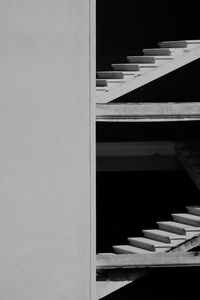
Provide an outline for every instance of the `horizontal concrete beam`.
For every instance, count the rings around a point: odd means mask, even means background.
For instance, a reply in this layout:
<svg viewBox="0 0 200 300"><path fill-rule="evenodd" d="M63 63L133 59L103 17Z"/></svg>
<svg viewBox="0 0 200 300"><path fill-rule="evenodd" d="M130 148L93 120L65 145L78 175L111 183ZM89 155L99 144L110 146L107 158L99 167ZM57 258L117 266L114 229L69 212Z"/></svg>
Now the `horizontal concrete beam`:
<svg viewBox="0 0 200 300"><path fill-rule="evenodd" d="M163 102L156 103L128 103L106 104L96 104L96 120L106 122L145 122L153 121L157 122L164 121L189 121L200 120L200 102L167 102L169 103Z"/></svg>

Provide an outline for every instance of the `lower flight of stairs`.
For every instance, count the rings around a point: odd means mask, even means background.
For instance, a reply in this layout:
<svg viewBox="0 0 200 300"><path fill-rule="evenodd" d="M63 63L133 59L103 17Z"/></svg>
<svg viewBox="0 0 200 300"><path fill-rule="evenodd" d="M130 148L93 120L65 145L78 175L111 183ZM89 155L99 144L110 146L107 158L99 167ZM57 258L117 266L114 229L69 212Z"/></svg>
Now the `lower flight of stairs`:
<svg viewBox="0 0 200 300"><path fill-rule="evenodd" d="M199 246L200 244L200 205L189 205L183 213L173 213L171 221L157 221L157 229L143 229L143 236L139 237L129 237L126 245L114 245L113 247L114 253L100 253L103 255L111 254L115 256L119 254L145 254L156 255L157 253L166 252L174 253L179 252L186 252ZM200 143L196 142L176 143L176 152L177 156L185 170L187 171L197 188L200 190ZM148 274L148 269L147 271L135 268L132 272L131 280L126 277L123 279L105 280L100 277L97 281L97 299L101 298L144 276L144 275ZM120 273L120 277L121 279L123 274Z"/></svg>
<svg viewBox="0 0 200 300"><path fill-rule="evenodd" d="M169 251L173 247L175 247L181 244L190 239L196 235L200 234L200 206L186 206L187 212L181 213L173 213L172 215L173 221L158 221L157 224L158 228L154 229L147 229L143 230L143 237L129 237L127 245L114 245L113 249L116 254L129 254L133 253L138 254L143 254L145 253L152 254Z"/></svg>

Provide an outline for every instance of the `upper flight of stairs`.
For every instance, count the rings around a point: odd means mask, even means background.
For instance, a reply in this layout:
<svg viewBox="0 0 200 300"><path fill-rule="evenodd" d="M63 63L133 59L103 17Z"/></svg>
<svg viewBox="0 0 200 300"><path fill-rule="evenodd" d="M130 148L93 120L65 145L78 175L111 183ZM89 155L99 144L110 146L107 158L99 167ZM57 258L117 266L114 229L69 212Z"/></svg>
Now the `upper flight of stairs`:
<svg viewBox="0 0 200 300"><path fill-rule="evenodd" d="M112 71L97 71L96 88L96 103L107 103L146 84L175 70L199 58L200 58L200 40L189 40L185 41L169 41L159 43L159 48L151 49L143 49L143 56L127 56L127 63L116 63L112 64Z"/></svg>

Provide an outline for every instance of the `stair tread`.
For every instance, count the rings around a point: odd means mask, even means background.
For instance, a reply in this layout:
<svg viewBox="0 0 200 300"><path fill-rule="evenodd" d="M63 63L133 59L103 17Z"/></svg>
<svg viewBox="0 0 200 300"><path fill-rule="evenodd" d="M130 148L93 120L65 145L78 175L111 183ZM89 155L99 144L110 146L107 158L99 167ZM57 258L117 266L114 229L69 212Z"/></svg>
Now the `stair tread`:
<svg viewBox="0 0 200 300"><path fill-rule="evenodd" d="M108 83L123 83L127 81L124 79L106 79L104 80Z"/></svg>
<svg viewBox="0 0 200 300"><path fill-rule="evenodd" d="M101 87L103 86L97 86L96 89L96 91L109 91L109 88L107 86L103 87L105 86Z"/></svg>
<svg viewBox="0 0 200 300"><path fill-rule="evenodd" d="M153 67L152 68L158 67L160 65L157 63L138 63L136 64L140 67L138 68L144 68L142 67L146 68L145 67L149 68Z"/></svg>
<svg viewBox="0 0 200 300"><path fill-rule="evenodd" d="M195 43L196 43L200 44L200 40L174 40L172 41L163 41L160 43L166 43L179 42Z"/></svg>
<svg viewBox="0 0 200 300"><path fill-rule="evenodd" d="M131 75L129 76L133 75L137 75L135 76L140 75L143 73L140 71L122 71L123 75Z"/></svg>
<svg viewBox="0 0 200 300"><path fill-rule="evenodd" d="M106 255L117 255L115 253L111 252L100 252L96 255L108 256Z"/></svg>
<svg viewBox="0 0 200 300"><path fill-rule="evenodd" d="M136 66L141 67L156 67L159 65L155 63L115 63L117 64L112 64L112 66L134 66L138 67Z"/></svg>
<svg viewBox="0 0 200 300"><path fill-rule="evenodd" d="M167 55L158 56L160 55L154 55L155 60L172 60L173 58L173 56Z"/></svg>

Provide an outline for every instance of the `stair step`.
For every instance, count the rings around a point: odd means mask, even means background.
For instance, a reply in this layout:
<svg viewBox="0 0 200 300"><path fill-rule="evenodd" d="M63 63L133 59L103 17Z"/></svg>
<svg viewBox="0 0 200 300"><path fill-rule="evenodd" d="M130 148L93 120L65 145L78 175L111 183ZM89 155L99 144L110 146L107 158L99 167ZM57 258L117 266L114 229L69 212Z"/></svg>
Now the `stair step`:
<svg viewBox="0 0 200 300"><path fill-rule="evenodd" d="M196 44L200 44L200 40L187 40L185 41L189 44L194 44L192 43Z"/></svg>
<svg viewBox="0 0 200 300"><path fill-rule="evenodd" d="M150 64L154 64L155 67L168 62L174 58L171 56L166 56L162 55L164 56L127 56L129 63L138 63L140 68L141 67L143 67L139 65L142 64L149 64L150 67ZM148 67L147 65L146 67Z"/></svg>
<svg viewBox="0 0 200 300"><path fill-rule="evenodd" d="M187 239L186 236L182 235L180 235L172 233L157 229L153 229L151 230L142 230L144 235L144 237L155 240L165 243L173 243L175 241L175 244L180 243L186 240ZM177 241L179 242L176 243L176 241Z"/></svg>
<svg viewBox="0 0 200 300"><path fill-rule="evenodd" d="M157 222L158 226L161 230L167 231L178 234L182 235L186 235L187 238L190 237L194 236L199 233L200 233L200 227L197 227L185 224L172 221L159 221L161 222Z"/></svg>
<svg viewBox="0 0 200 300"><path fill-rule="evenodd" d="M179 55L183 53L184 53L184 48L175 48L177 49L173 48L154 48L152 49L143 49L143 51L144 55L148 55L152 56L156 55L160 56L164 55L167 56L172 55L174 56Z"/></svg>
<svg viewBox="0 0 200 300"><path fill-rule="evenodd" d="M155 55L154 57L156 61L164 60L168 61L173 60L173 56L167 55Z"/></svg>
<svg viewBox="0 0 200 300"><path fill-rule="evenodd" d="M96 82L96 86L98 87L105 86L109 88L110 89L114 88L126 82L126 80L122 79L97 79Z"/></svg>
<svg viewBox="0 0 200 300"><path fill-rule="evenodd" d="M200 206L187 206L186 208L188 211L188 213L195 215L196 215L200 216Z"/></svg>
<svg viewBox="0 0 200 300"><path fill-rule="evenodd" d="M127 56L128 61L131 63L155 63L155 60L154 56Z"/></svg>
<svg viewBox="0 0 200 300"><path fill-rule="evenodd" d="M118 71L98 71L97 73L97 77L100 79L123 79L124 77L122 72Z"/></svg>
<svg viewBox="0 0 200 300"><path fill-rule="evenodd" d="M140 70L138 65L137 64L133 64L127 63L129 64L124 63L126 64L112 64L112 66L113 70L118 71L138 71Z"/></svg>
<svg viewBox="0 0 200 300"><path fill-rule="evenodd" d="M200 216L196 216L191 214L179 213L175 214L172 214L172 216L174 220L174 221L190 225L195 226L196 226L200 227Z"/></svg>
<svg viewBox="0 0 200 300"><path fill-rule="evenodd" d="M142 70L138 71L122 71L125 81L126 80L132 79L141 75L144 73L144 69L141 71Z"/></svg>
<svg viewBox="0 0 200 300"><path fill-rule="evenodd" d="M107 84L112 83L124 83L127 81L124 79L105 79L107 83Z"/></svg>
<svg viewBox="0 0 200 300"><path fill-rule="evenodd" d="M157 68L158 66L158 64L156 63L139 63L137 64L139 68L139 69L148 68Z"/></svg>
<svg viewBox="0 0 200 300"><path fill-rule="evenodd" d="M171 247L169 243L165 243L159 242L158 241L145 238L141 237L134 237L132 238L128 238L129 243L133 246L139 247L144 249L147 250L152 251L156 251L156 249L163 248L166 250L170 249L170 247Z"/></svg>
<svg viewBox="0 0 200 300"><path fill-rule="evenodd" d="M189 41L185 40L181 40L183 41L164 41L159 43L159 46L162 48L194 48L200 46L200 40L187 40Z"/></svg>
<svg viewBox="0 0 200 300"><path fill-rule="evenodd" d="M110 253L111 252L104 253L100 253L102 252L98 253L98 255L106 256L110 255L108 256L113 255L115 256L116 254L112 252Z"/></svg>
<svg viewBox="0 0 200 300"><path fill-rule="evenodd" d="M107 87L103 87L99 86L101 87L96 87L96 91L106 91L104 92L109 91L109 88Z"/></svg>
<svg viewBox="0 0 200 300"><path fill-rule="evenodd" d="M150 253L150 254L154 252L150 251L136 247L128 245L120 245L118 246L113 246L113 248L115 252L115 253L120 254L146 254Z"/></svg>
<svg viewBox="0 0 200 300"><path fill-rule="evenodd" d="M99 87L107 86L107 81L103 79L96 79L96 86Z"/></svg>

